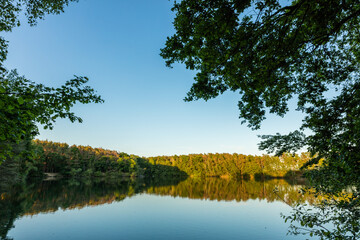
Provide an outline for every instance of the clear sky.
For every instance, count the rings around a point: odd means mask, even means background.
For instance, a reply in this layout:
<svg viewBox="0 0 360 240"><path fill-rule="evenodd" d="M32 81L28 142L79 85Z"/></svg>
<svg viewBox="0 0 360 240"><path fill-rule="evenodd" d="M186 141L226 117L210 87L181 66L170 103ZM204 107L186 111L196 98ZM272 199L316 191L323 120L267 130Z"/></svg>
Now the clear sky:
<svg viewBox="0 0 360 240"><path fill-rule="evenodd" d="M74 75L87 76L91 79L89 83L106 101L102 104L76 105L74 111L85 120L82 124L72 123L68 120L58 120L53 131L41 129L38 139L104 148L145 156L219 152L251 154L262 154L257 148L259 134L286 133L299 127L303 115L293 111L284 118L269 115L261 130L253 131L242 125L238 117L239 113L237 105L240 96L236 93L229 92L218 98L208 101L184 102L183 99L191 86L195 73L177 63L172 70L166 67L164 61L159 55L167 37L174 33L172 23L174 15L171 11L172 1L164 0L108 0L104 1L92 0L81 0L66 8L64 13L59 15L49 15L35 27L30 27L24 22L11 33L7 33L5 37L9 42L9 54L5 64L8 69L17 69L20 74L33 81L51 86L59 86Z"/></svg>

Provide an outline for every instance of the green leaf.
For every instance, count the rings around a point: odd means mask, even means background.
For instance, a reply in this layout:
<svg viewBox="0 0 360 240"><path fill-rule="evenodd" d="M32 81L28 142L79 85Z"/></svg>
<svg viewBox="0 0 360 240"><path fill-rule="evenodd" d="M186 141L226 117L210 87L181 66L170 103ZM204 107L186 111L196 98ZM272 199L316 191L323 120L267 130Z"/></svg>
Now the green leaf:
<svg viewBox="0 0 360 240"><path fill-rule="evenodd" d="M17 100L20 105L24 104L24 99L20 96Z"/></svg>

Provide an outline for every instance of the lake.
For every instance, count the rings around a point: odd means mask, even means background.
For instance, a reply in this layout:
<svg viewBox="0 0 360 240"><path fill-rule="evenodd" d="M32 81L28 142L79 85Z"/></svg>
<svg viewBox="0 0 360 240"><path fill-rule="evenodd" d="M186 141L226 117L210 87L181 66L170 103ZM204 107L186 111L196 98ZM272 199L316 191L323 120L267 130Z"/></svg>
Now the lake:
<svg viewBox="0 0 360 240"><path fill-rule="evenodd" d="M180 179L133 180L129 179L92 181L64 180L35 182L21 185L2 191L0 201L0 239L28 240L63 239L197 239L301 239L305 237L286 235L289 225L280 217L280 213L289 214L291 207L284 203L280 198L291 204L298 202L310 202L314 200L311 196L303 196L298 192L302 185L280 179L274 179L266 181L238 181L226 179L214 178L198 179L194 178ZM277 188L277 195L272 191Z"/></svg>

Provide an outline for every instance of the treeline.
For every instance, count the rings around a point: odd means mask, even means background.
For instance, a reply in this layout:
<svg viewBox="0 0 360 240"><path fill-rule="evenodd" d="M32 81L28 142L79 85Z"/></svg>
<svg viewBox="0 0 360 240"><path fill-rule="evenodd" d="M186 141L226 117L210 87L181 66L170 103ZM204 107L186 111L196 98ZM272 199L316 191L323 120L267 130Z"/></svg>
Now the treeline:
<svg viewBox="0 0 360 240"><path fill-rule="evenodd" d="M298 155L285 154L280 157L268 156L270 155L257 156L238 154L230 154L226 153L220 154L198 154L150 157L146 158L128 154L121 152L86 146L69 145L65 143L59 143L48 141L32 140L13 147L18 150L23 155L16 154L0 165L0 176L6 176L5 181L24 178L43 177L45 173L57 173L64 177L124 177L132 176L153 177L186 176L204 177L208 176L215 177L234 177L246 179L251 178L293 177L301 174L300 167L309 160L309 155L305 153ZM31 151L25 151L22 149L31 149Z"/></svg>
<svg viewBox="0 0 360 240"><path fill-rule="evenodd" d="M35 156L34 169L38 171L38 173L58 173L66 177L109 177L136 176L155 177L178 176L186 176L186 173L180 170L175 166L171 166L159 164L151 164L147 159L134 155L130 155L125 153L99 148L93 148L89 146L70 146L65 143L58 143L47 141L34 140Z"/></svg>
<svg viewBox="0 0 360 240"><path fill-rule="evenodd" d="M185 172L190 176L207 176L240 177L244 178L253 177L257 178L262 177L290 177L302 174L300 173L300 167L310 159L309 154L305 153L298 155L284 154L280 157L276 157L267 155L259 156L246 155L240 154L217 153L215 154L197 154L183 155L150 157L148 159L151 164L158 165L158 164L177 167L181 170Z"/></svg>
<svg viewBox="0 0 360 240"><path fill-rule="evenodd" d="M301 174L299 170L302 165L309 160L309 155L304 153L300 155L285 154L280 157L275 157L267 155L259 156L236 154L198 154L167 156L163 156L144 158L134 155L130 155L125 153L86 146L70 146L64 143L58 143L47 141L33 140L35 151L35 161L31 164L28 163L28 167L39 173L59 173L64 176L69 177L89 177L134 176L197 176L202 177L211 176L251 178L276 177L292 177Z"/></svg>

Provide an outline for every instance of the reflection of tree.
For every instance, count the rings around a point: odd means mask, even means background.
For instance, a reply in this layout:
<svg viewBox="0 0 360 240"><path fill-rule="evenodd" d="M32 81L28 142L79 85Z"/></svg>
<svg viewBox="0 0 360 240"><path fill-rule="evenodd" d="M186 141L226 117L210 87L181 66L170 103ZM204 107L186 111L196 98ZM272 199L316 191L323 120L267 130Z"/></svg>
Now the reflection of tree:
<svg viewBox="0 0 360 240"><path fill-rule="evenodd" d="M95 206L122 200L138 193L141 193L151 186L163 186L169 184L177 184L184 178L165 180L167 179L148 180L140 179L136 181L128 178L122 179L108 179L105 181L89 181L66 180L58 181L47 181L14 185L8 185L8 189L4 184L0 190L0 240L7 240L7 233L13 226L14 221L18 218L24 215L33 215L41 213L54 212L59 209L78 209L89 206Z"/></svg>
<svg viewBox="0 0 360 240"><path fill-rule="evenodd" d="M278 194L287 200L291 204L298 202L302 202L306 201L310 202L314 202L314 198L309 195L303 195L299 193L300 185L292 185L282 179L275 179L267 181L237 181L219 178L207 178L205 179L189 178L175 186L152 187L147 190L147 194L168 195L193 199L202 199L224 201L246 201L250 199L254 199L267 200L268 202L279 201L279 200L273 190L276 188L279 190Z"/></svg>
<svg viewBox="0 0 360 240"><path fill-rule="evenodd" d="M13 227L13 223L16 218L18 214L21 214L21 211L17 211L16 209L12 209L16 206L20 206L15 204L10 203L11 199L1 199L0 204L0 238L3 239L9 239L5 236L7 236L7 232Z"/></svg>
<svg viewBox="0 0 360 240"><path fill-rule="evenodd" d="M7 234L10 229L13 228L13 224L16 219L23 214L25 203L26 205L26 200L23 193L27 191L25 186L13 186L7 189L3 187L6 185L0 185L2 186L0 194L0 239L5 240L12 239L7 237Z"/></svg>
<svg viewBox="0 0 360 240"><path fill-rule="evenodd" d="M250 199L265 199L268 201L277 201L276 195L272 192L275 187L279 190L279 194L291 203L307 201L314 202L313 196L302 197L299 193L299 185L292 185L285 181L280 179L276 179L267 181L237 181L226 179L216 178L196 179L198 178L177 179L169 179L163 178L151 179L144 179L132 180L127 178L121 179L101 181L92 181L88 180L84 181L71 180L53 181L45 181L36 183L19 185L10 188L1 194L0 205L0 233L1 239L6 239L7 233L13 226L14 221L18 218L25 215L33 215L41 213L54 212L60 209L77 209L89 206L95 206L119 201L139 193L147 193L151 194L177 196L195 199L205 199L223 201L246 201Z"/></svg>

